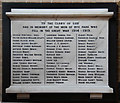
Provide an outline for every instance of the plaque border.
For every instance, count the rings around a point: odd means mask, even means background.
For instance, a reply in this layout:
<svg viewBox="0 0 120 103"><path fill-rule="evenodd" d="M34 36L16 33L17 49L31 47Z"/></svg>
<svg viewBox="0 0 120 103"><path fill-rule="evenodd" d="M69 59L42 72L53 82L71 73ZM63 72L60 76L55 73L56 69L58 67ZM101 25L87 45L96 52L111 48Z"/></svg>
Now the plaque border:
<svg viewBox="0 0 120 103"><path fill-rule="evenodd" d="M37 101L52 102L60 101L73 102L71 101L78 102L82 101L87 102L94 101L98 102L99 100L90 100L89 95L91 94L87 93L35 93L30 93L30 99L27 100L23 99L18 100L15 93L5 93L5 89L9 87L10 85L10 77L11 54L11 44L10 35L11 29L10 31L11 26L10 24L10 20L5 14L5 12L10 12L11 8L23 8L27 9L31 8L47 9L51 8L52 9L58 8L59 9L65 9L63 8L69 9L76 8L74 9L87 8L108 8L108 10L114 12L114 13L113 17L109 20L109 57L109 86L113 88L114 88L114 93L110 94L103 94L103 99L100 100L100 101L104 102L106 101L111 103L113 102L115 103L117 100L117 62L117 4L115 3L50 3L52 4L48 3L2 3L2 7L3 13L2 17L3 21L2 24L3 29L2 44L2 52L3 50L2 59L3 60L2 67L2 81L3 79L2 86L2 101L7 102L18 102L18 101L22 102L29 101L33 102ZM116 34L116 35L112 35L115 34Z"/></svg>

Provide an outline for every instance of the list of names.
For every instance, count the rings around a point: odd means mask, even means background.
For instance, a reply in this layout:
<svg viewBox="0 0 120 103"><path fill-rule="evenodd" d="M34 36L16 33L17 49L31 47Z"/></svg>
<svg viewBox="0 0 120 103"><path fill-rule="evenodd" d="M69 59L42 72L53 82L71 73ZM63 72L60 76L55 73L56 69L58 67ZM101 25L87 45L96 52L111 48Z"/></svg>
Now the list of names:
<svg viewBox="0 0 120 103"><path fill-rule="evenodd" d="M102 22L102 20L85 20L87 21L81 20L61 20L57 19L59 20L55 20L49 21L50 20L36 21L14 21L12 22L11 47L11 55L12 81L12 85L84 85L106 85L106 80L108 64L108 43L107 31L106 26L107 26L106 22Z"/></svg>

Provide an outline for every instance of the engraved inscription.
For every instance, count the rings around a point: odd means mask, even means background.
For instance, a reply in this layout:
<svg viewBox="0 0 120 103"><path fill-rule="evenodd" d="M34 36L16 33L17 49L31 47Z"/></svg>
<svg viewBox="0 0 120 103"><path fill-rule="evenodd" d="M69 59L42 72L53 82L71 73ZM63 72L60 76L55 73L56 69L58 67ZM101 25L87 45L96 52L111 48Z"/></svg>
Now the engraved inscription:
<svg viewBox="0 0 120 103"><path fill-rule="evenodd" d="M108 48L107 25L107 21L101 20L65 20L57 19L59 20L55 20L30 21L12 21L13 26L12 24L11 46L11 58L12 56L11 62L12 74L11 78L12 82L12 85L68 85L106 85L107 83L106 79L107 75L108 61Z"/></svg>

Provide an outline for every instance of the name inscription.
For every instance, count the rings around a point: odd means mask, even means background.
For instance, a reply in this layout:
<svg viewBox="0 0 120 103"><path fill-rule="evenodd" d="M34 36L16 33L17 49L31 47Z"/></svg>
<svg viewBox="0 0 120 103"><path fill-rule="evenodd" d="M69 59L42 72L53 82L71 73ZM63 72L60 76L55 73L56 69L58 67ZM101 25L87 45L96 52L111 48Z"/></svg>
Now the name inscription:
<svg viewBox="0 0 120 103"><path fill-rule="evenodd" d="M11 47L11 54L12 80L12 84L15 85L56 85L95 85L99 86L100 85L106 85L107 68L109 67L107 66L108 60L108 46L107 41L108 43L107 30L107 21L101 20L65 20L57 19L59 20L48 21L50 20L44 21L12 21L13 27L12 25Z"/></svg>

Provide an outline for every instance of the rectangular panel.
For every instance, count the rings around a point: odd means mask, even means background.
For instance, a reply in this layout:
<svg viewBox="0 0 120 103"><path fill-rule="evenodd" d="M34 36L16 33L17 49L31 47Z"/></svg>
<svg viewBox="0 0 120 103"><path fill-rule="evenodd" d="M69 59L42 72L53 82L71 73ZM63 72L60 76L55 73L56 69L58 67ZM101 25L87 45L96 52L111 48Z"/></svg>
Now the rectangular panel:
<svg viewBox="0 0 120 103"><path fill-rule="evenodd" d="M65 89L66 92L83 92L79 86L83 87L82 88L86 87L89 89L85 92L92 92L89 88L108 88L108 91L110 91L108 85L108 19L106 18L102 19L98 18L43 18L39 19L39 18L35 19L29 18L31 19L13 19L11 22L11 65L12 70L11 73L11 86L28 86L26 85L33 86L39 86L39 88L48 88L48 91L41 90L38 92L60 92L58 88L55 91L53 87L57 88L57 86L63 87L60 89L63 93ZM69 90L71 88L77 88L75 91L73 90ZM66 90L66 86L68 86L68 90ZM105 92L105 90L101 92Z"/></svg>
<svg viewBox="0 0 120 103"><path fill-rule="evenodd" d="M117 81L117 73L116 69L117 65L116 60L116 50L117 18L117 4L113 3L73 3L75 4L70 3L66 4L58 3L53 3L49 4L45 3L3 3L2 7L3 9L3 46L3 75L3 83L2 98L3 102L23 102L27 101L34 102L59 101L63 101L71 102L69 101L80 102L90 102L90 99L97 99L99 98L101 102L107 102L111 103L117 101L117 89L116 85ZM26 93L29 98L24 97ZM22 96L19 98L20 94ZM99 100L94 101L98 102Z"/></svg>

